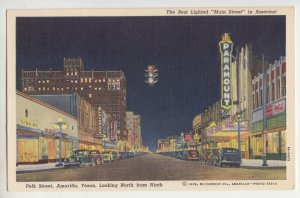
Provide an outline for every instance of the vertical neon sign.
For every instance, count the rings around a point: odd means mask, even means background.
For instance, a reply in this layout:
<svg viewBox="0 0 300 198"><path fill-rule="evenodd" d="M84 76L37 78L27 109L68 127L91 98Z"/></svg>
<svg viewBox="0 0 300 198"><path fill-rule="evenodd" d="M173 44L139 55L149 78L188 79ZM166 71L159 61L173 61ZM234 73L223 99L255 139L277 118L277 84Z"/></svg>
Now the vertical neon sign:
<svg viewBox="0 0 300 198"><path fill-rule="evenodd" d="M232 53L233 43L230 37L229 33L224 33L221 38L221 40L219 43L220 50L221 56L221 107L228 110L232 107L233 101L232 97L231 78L231 73Z"/></svg>

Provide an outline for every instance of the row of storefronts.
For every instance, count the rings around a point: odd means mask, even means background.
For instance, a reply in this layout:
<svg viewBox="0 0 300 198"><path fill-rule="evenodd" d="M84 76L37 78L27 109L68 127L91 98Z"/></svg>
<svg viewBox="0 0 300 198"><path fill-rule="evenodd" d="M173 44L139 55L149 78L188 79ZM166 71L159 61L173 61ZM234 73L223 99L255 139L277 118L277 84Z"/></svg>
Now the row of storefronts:
<svg viewBox="0 0 300 198"><path fill-rule="evenodd" d="M176 150L189 149L196 149L201 153L214 152L221 148L225 147L240 148L242 157L249 159L261 159L265 152L268 160L286 160L286 139L287 135L286 128L286 64L285 57L281 57L272 64L268 64L263 57L254 57L251 45L246 44L244 47L238 49L234 58L230 58L232 61L230 66L222 62L221 65L221 70L225 72L230 72L230 76L226 74L227 79L223 80L223 74L221 81L223 86L227 86L227 92L222 93L221 99L208 108L202 113L195 116L193 120L192 132L178 137ZM158 141L158 151L170 151L174 148L170 147L171 138L166 138ZM232 44L229 34L222 35L220 47L225 43ZM185 138L188 134L192 134L192 138ZM261 73L264 67L264 75ZM266 85L263 89L263 81ZM223 99L229 94L230 97ZM224 58L221 52L221 59ZM226 85L222 81L227 83Z"/></svg>
<svg viewBox="0 0 300 198"><path fill-rule="evenodd" d="M18 107L17 110L16 140L17 152L17 164L40 163L55 162L59 158L60 130L55 126L59 117L67 123L67 127L62 130L62 158L66 158L70 156L73 150L79 146L79 140L77 132L78 131L76 118L54 107L20 92L17 92L17 96L16 98Z"/></svg>
<svg viewBox="0 0 300 198"><path fill-rule="evenodd" d="M102 151L106 149L110 149L113 147L118 149L117 143L112 143L108 146L104 145L101 138L88 131L93 127L89 127L89 125L94 126L92 121L88 123L86 122L79 124L78 119L80 120L80 116L77 115L82 113L82 108L74 110L72 107L68 114L65 109L56 107L34 97L29 96L21 92L17 92L16 97L18 107L17 110L16 140L17 152L17 164L30 164L55 162L59 159L60 147L60 131L62 136L61 147L61 157L64 159L69 157L75 149L80 149L97 150ZM57 126L58 119L62 120L66 123L66 127L61 130ZM56 104L60 104L56 97L56 100L51 100L56 102ZM88 116L90 112L86 112L84 116ZM76 114L72 115L73 113L76 112Z"/></svg>
<svg viewBox="0 0 300 198"><path fill-rule="evenodd" d="M102 109L94 108L86 101L78 96L73 94L55 95L40 95L30 96L21 92L17 92L16 97L17 108L16 117L17 121L16 130L17 151L16 158L17 164L30 164L56 162L59 158L60 148L60 131L62 136L61 147L61 157L64 159L70 157L75 149L81 149L105 151L129 151L127 145L127 141L120 140L116 140L116 136L117 132L112 130L116 129L115 124L112 120L109 115L105 113ZM57 125L58 119L62 119L66 126L61 132Z"/></svg>

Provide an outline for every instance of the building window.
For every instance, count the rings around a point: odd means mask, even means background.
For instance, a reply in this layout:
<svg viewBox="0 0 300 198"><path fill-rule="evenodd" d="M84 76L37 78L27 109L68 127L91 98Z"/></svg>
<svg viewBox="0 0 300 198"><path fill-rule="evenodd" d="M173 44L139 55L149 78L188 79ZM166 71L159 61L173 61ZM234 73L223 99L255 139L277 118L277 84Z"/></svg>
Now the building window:
<svg viewBox="0 0 300 198"><path fill-rule="evenodd" d="M67 75L69 75L69 72L67 72Z"/></svg>
<svg viewBox="0 0 300 198"><path fill-rule="evenodd" d="M77 90L77 87L75 87L75 90Z"/></svg>
<svg viewBox="0 0 300 198"><path fill-rule="evenodd" d="M69 87L66 87L66 89L69 89Z"/></svg>
<svg viewBox="0 0 300 198"><path fill-rule="evenodd" d="M45 82L43 79L42 83L44 84Z"/></svg>
<svg viewBox="0 0 300 198"><path fill-rule="evenodd" d="M96 87L93 89L97 90L99 88Z"/></svg>
<svg viewBox="0 0 300 198"><path fill-rule="evenodd" d="M101 90L101 87L99 87L99 90Z"/></svg>
<svg viewBox="0 0 300 198"><path fill-rule="evenodd" d="M89 89L90 88L93 86L89 85Z"/></svg>
<svg viewBox="0 0 300 198"><path fill-rule="evenodd" d="M87 78L85 78L85 83L87 83Z"/></svg>
<svg viewBox="0 0 300 198"><path fill-rule="evenodd" d="M97 83L98 81L96 78L94 82Z"/></svg>
<svg viewBox="0 0 300 198"><path fill-rule="evenodd" d="M83 90L83 87L81 87L81 90Z"/></svg>
<svg viewBox="0 0 300 198"><path fill-rule="evenodd" d="M286 96L286 75L285 75L283 76L282 77L282 96Z"/></svg>
<svg viewBox="0 0 300 198"><path fill-rule="evenodd" d="M271 91L272 101L275 101L275 81L272 82L272 87L271 88L272 90Z"/></svg>
<svg viewBox="0 0 300 198"><path fill-rule="evenodd" d="M40 91L41 89L39 86L38 90Z"/></svg>
<svg viewBox="0 0 300 198"><path fill-rule="evenodd" d="M99 83L101 83L101 79L99 79Z"/></svg>
<svg viewBox="0 0 300 198"><path fill-rule="evenodd" d="M45 90L45 87L43 87L43 90Z"/></svg>
<svg viewBox="0 0 300 198"><path fill-rule="evenodd" d="M79 81L75 80L75 84L76 83Z"/></svg>
<svg viewBox="0 0 300 198"><path fill-rule="evenodd" d="M92 96L92 94L89 94L89 98L93 97Z"/></svg>
<svg viewBox="0 0 300 198"><path fill-rule="evenodd" d="M27 88L25 86L24 91L27 91Z"/></svg>
<svg viewBox="0 0 300 198"><path fill-rule="evenodd" d="M93 82L92 81L91 77L90 79L89 77L89 83Z"/></svg>
<svg viewBox="0 0 300 198"><path fill-rule="evenodd" d="M71 75L73 75L73 72L71 72Z"/></svg>
<svg viewBox="0 0 300 198"><path fill-rule="evenodd" d="M83 78L82 79L81 77L80 82L83 83Z"/></svg>
<svg viewBox="0 0 300 198"><path fill-rule="evenodd" d="M276 86L276 96L278 100L281 96L280 95L280 90L281 86L280 83L280 79L277 79Z"/></svg>
<svg viewBox="0 0 300 198"><path fill-rule="evenodd" d="M40 79L39 81L38 79L38 83L41 83ZM29 83L29 80L28 81Z"/></svg>
<svg viewBox="0 0 300 198"><path fill-rule="evenodd" d="M63 88L60 89L63 91Z"/></svg>
<svg viewBox="0 0 300 198"><path fill-rule="evenodd" d="M55 90L55 87L53 87L53 90Z"/></svg>
<svg viewBox="0 0 300 198"><path fill-rule="evenodd" d="M49 91L49 87L47 87L48 92Z"/></svg>
<svg viewBox="0 0 300 198"><path fill-rule="evenodd" d="M45 81L48 83L49 83L49 80Z"/></svg>
<svg viewBox="0 0 300 198"><path fill-rule="evenodd" d="M261 108L263 100L262 91L262 87L260 90L260 103L259 105Z"/></svg>
<svg viewBox="0 0 300 198"><path fill-rule="evenodd" d="M77 75L78 75L77 71L76 70L74 74Z"/></svg>
<svg viewBox="0 0 300 198"><path fill-rule="evenodd" d="M103 78L103 82L105 82L105 78Z"/></svg>
<svg viewBox="0 0 300 198"><path fill-rule="evenodd" d="M73 83L73 80L71 80L71 83Z"/></svg>

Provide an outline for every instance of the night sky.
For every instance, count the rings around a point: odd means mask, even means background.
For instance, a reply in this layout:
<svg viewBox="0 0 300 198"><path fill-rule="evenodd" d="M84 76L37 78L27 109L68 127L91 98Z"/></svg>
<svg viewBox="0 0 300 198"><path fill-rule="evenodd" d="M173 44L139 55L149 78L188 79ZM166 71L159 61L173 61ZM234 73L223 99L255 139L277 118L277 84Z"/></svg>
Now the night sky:
<svg viewBox="0 0 300 198"><path fill-rule="evenodd" d="M267 60L272 62L285 54L285 16L255 16L248 17L210 16L206 17L200 16L178 17L83 17L17 18L17 89L20 89L20 69L29 70L50 70L63 70L63 57L81 57L85 64L85 70L122 70L125 74L127 81L127 111L132 111L141 116L143 144L152 148L157 147L157 139L172 135L179 135L181 131L186 132L192 130L192 120L195 115L201 113L208 107L220 99L220 63L218 43L223 32L230 33L235 46L243 46L247 43L252 43L255 54L264 53ZM149 63L155 65L159 71L159 82L151 88L144 82L144 71Z"/></svg>

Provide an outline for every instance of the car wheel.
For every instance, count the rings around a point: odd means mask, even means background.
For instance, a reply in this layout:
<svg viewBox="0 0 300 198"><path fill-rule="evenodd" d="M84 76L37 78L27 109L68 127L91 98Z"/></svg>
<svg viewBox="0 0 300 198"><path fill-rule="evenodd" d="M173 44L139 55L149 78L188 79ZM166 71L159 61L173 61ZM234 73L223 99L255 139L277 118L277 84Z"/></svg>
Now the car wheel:
<svg viewBox="0 0 300 198"><path fill-rule="evenodd" d="M97 159L96 163L98 166L101 162L100 159Z"/></svg>
<svg viewBox="0 0 300 198"><path fill-rule="evenodd" d="M82 161L79 165L80 168L84 167L85 165L84 161L83 163Z"/></svg>

